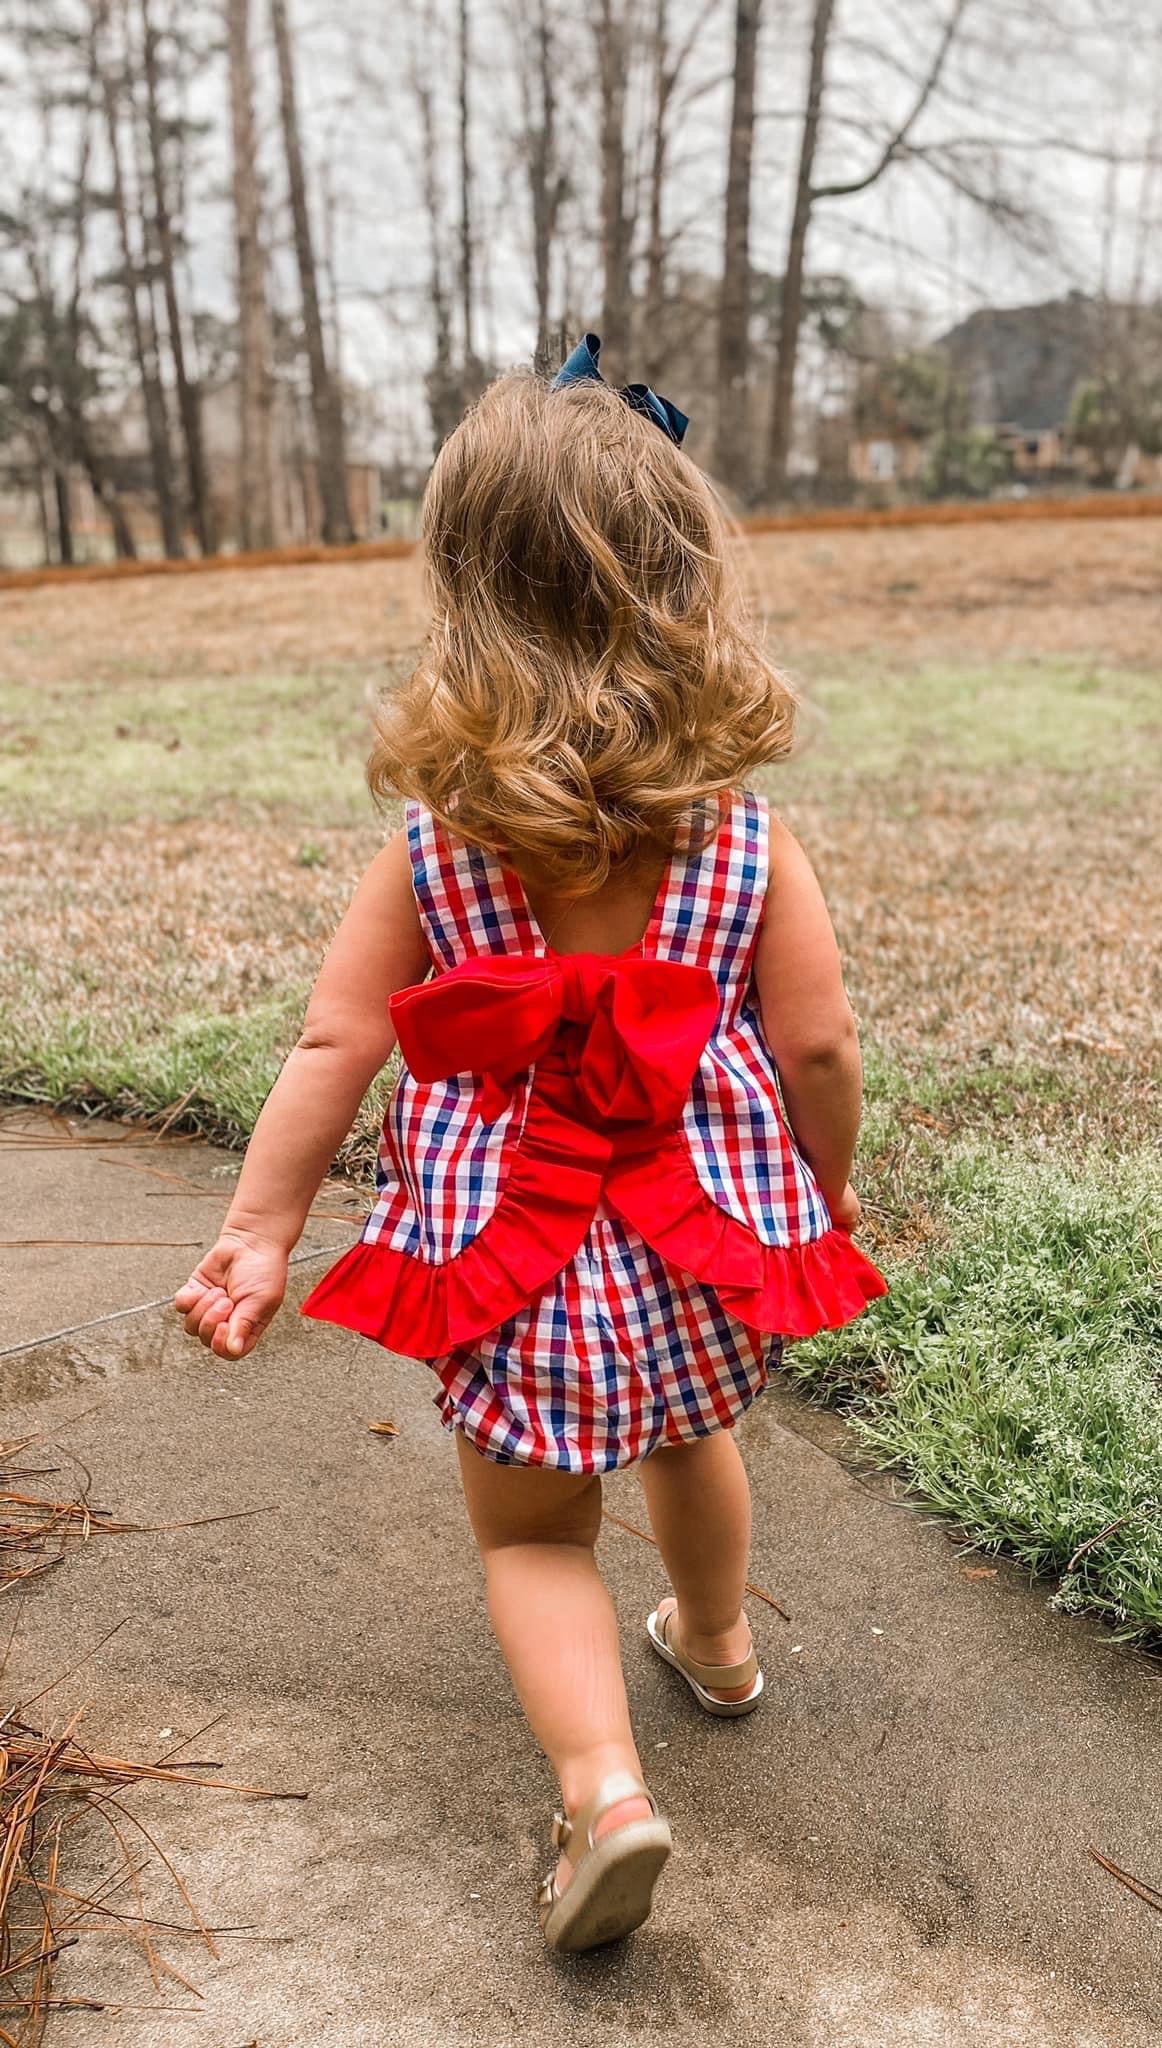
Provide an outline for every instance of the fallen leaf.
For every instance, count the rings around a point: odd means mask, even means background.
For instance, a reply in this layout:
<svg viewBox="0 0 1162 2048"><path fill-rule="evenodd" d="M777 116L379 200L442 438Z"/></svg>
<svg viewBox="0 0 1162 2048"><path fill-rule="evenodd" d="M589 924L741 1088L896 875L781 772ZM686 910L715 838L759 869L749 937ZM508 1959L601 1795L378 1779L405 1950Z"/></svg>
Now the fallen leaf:
<svg viewBox="0 0 1162 2048"><path fill-rule="evenodd" d="M381 1421L374 1421L368 1424L368 1428L371 1433L388 1437L394 1437L398 1435L398 1426L392 1421L385 1420Z"/></svg>
<svg viewBox="0 0 1162 2048"><path fill-rule="evenodd" d="M968 1579L978 1580L995 1578L998 1574L998 1568L992 1567L974 1566L976 1567L964 1567L961 1575Z"/></svg>

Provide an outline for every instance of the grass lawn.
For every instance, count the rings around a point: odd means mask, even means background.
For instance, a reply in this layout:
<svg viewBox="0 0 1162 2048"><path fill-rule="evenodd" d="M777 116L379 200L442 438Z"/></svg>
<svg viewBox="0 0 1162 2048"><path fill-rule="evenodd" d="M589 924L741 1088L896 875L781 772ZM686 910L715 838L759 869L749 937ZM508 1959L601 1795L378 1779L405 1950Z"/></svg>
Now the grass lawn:
<svg viewBox="0 0 1162 2048"><path fill-rule="evenodd" d="M788 1370L812 1393L842 1403L867 1449L986 1548L1002 1547L1059 1579L1062 1605L1094 1607L1127 1632L1162 1635L1162 1400L1157 1308L1162 1257L1162 1166L1156 1145L1161 877L1157 762L1162 673L1148 665L1148 538L1135 533L1113 632L1100 631L1115 557L1109 536L1070 531L1064 569L1043 530L998 541L962 530L919 544L905 534L854 547L847 613L841 537L795 554L795 603L772 609L809 698L801 755L769 776L769 790L814 857L837 921L868 1051L868 1110L860 1160L869 1247L889 1271L893 1294L848 1330L793 1349ZM261 609L251 602L235 628L212 605L240 605L239 589L126 590L92 664L84 658L92 593L68 592L69 611L14 616L0 688L0 839L9 968L0 1002L0 1093L134 1114L172 1111L231 1144L243 1141L291 1037L318 958L354 880L384 835L360 783L370 703L416 627L414 593L365 569L310 572L308 603L294 571L257 579L272 645L264 659ZM346 1157L354 1173L367 1170L377 1114L370 1101ZM1004 620L966 631L965 614L1004 581ZM335 608L334 657L320 647L326 602ZM819 577L818 629L808 584Z"/></svg>

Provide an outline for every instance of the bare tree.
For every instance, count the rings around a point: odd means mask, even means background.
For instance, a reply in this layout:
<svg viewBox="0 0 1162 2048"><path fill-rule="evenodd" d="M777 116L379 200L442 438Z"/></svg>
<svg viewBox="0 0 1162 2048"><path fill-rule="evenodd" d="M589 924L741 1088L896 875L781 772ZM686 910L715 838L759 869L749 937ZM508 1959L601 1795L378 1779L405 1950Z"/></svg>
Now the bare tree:
<svg viewBox="0 0 1162 2048"><path fill-rule="evenodd" d="M605 366L612 380L619 381L626 373L631 321L630 226L626 210L626 104L629 40L626 0L600 0L594 18L598 70L601 184L600 208L602 273L602 334L605 350Z"/></svg>
<svg viewBox="0 0 1162 2048"><path fill-rule="evenodd" d="M717 348L719 397L716 466L724 482L746 494L750 479L749 382L749 333L751 302L750 224L756 69L761 0L736 0L733 76L725 208L723 276L720 299Z"/></svg>
<svg viewBox="0 0 1162 2048"><path fill-rule="evenodd" d="M62 381L62 406L68 419L74 456L88 478L93 494L109 519L116 558L133 560L138 552L125 508L86 413L87 388L95 381L86 375L84 355L86 327L86 272L91 211L90 174L99 85L99 54L94 24L91 18L84 36L84 85L76 96L80 122L72 200L69 212L72 233L71 278L65 322L68 374Z"/></svg>
<svg viewBox="0 0 1162 2048"><path fill-rule="evenodd" d="M911 135L936 90L970 0L954 0L930 64L903 119L891 133L868 169L852 178L818 186L814 185L814 169L824 105L826 61L835 16L835 0L815 0L806 99L800 142L794 203L782 279L778 346L776 350L767 460L767 490L776 493L785 482L791 439L794 387L803 314L806 252L813 211L819 201L851 196L868 190L907 152Z"/></svg>
<svg viewBox="0 0 1162 2048"><path fill-rule="evenodd" d="M644 321L643 369L646 380L652 383L659 377L664 358L665 270L666 253L663 222L669 137L669 107L676 79L669 53L670 0L655 0L652 61L653 83L653 127L650 156Z"/></svg>
<svg viewBox="0 0 1162 2048"><path fill-rule="evenodd" d="M250 0L226 0L231 108L234 228L236 245L239 322L238 370L239 408L238 528L242 548L270 548L274 538L271 404L270 331L255 142L250 11Z"/></svg>
<svg viewBox="0 0 1162 2048"><path fill-rule="evenodd" d="M558 78L561 54L551 0L516 0L510 14L516 45L521 124L517 138L517 153L527 181L532 235L532 266L536 320L533 361L543 375L550 369L553 337L552 302L553 260L566 181L559 146Z"/></svg>
<svg viewBox="0 0 1162 2048"><path fill-rule="evenodd" d="M164 551L168 558L180 558L184 552L178 503L174 485L166 401L159 363L157 335L150 294L144 288L145 263L136 238L144 233L144 221L134 208L126 176L122 140L122 119L130 76L128 54L124 39L118 48L111 45L108 0L92 0L95 60L105 119L125 307L142 398L152 476Z"/></svg>
<svg viewBox="0 0 1162 2048"><path fill-rule="evenodd" d="M718 7L718 0L703 0L688 20L685 34L677 44L672 39L672 0L655 0L651 35L650 68L652 76L652 131L649 142L645 288L643 309L642 364L644 377L652 384L662 375L673 341L667 270L674 234L664 223L671 168L671 146L679 112L682 81L705 24Z"/></svg>
<svg viewBox="0 0 1162 2048"><path fill-rule="evenodd" d="M61 15L47 8L36 17L24 17L16 45L27 67L25 80L30 107L39 119L40 148L29 161L44 183L26 182L12 211L0 210L0 257L15 258L19 271L7 278L4 296L11 305L0 326L0 439L24 433L50 466L58 558L66 562L74 558L71 469L80 468L109 521L116 554L127 559L136 553L132 532L91 413L102 386L95 360L103 351L91 309L92 290L88 257L94 214L92 168L95 125L101 116L92 18ZM63 175L58 189L51 173L58 122L74 121L73 154L62 150ZM27 287L15 282L21 272Z"/></svg>
<svg viewBox="0 0 1162 2048"><path fill-rule="evenodd" d="M62 414L67 423L71 456L86 474L95 499L108 518L117 559L133 559L138 553L125 509L88 416L88 403L97 381L86 365L86 344L90 336L86 307L86 264L90 214L89 174L93 128L92 75L90 67L83 93L78 95L80 125L72 201L67 210L72 233L71 274L62 325L64 348L59 386Z"/></svg>
<svg viewBox="0 0 1162 2048"><path fill-rule="evenodd" d="M409 74L420 125L421 184L427 221L428 247L428 291L434 351L427 381L429 407L436 446L441 446L458 421L462 407L462 384L455 365L453 342L452 263L448 252L445 201L440 172L440 139L432 76L427 50L421 49L412 52Z"/></svg>
<svg viewBox="0 0 1162 2048"><path fill-rule="evenodd" d="M23 250L32 292L0 316L0 434L19 433L33 456L45 562L53 560L53 542L59 564L70 566L75 558L69 466L72 454L61 398L61 322L55 292L45 270L38 234L28 233Z"/></svg>
<svg viewBox="0 0 1162 2048"><path fill-rule="evenodd" d="M146 253L137 238L145 234L144 214L134 206L125 172L121 126L123 96L129 81L127 52L123 47L119 58L108 50L98 60L112 182L112 194L121 260L121 277L129 329L143 405L150 463L163 546L167 558L179 558L184 554L179 506L173 478L168 411L159 360L157 328L147 274ZM107 22L107 8L99 5L96 44L98 51Z"/></svg>
<svg viewBox="0 0 1162 2048"><path fill-rule="evenodd" d="M348 500L344 425L341 393L327 361L297 103L293 50L286 0L271 0L271 17L279 73L281 117L305 341L309 367L324 542L343 544L353 538Z"/></svg>
<svg viewBox="0 0 1162 2048"><path fill-rule="evenodd" d="M470 74L471 56L468 0L457 0L457 88L459 183L459 277L464 363L469 377L476 358L474 335L474 252L472 214L472 195L473 185L470 140Z"/></svg>
<svg viewBox="0 0 1162 2048"><path fill-rule="evenodd" d="M158 263L165 302L167 329L185 451L190 511L201 552L208 555L216 550L216 539L203 448L200 393L187 365L183 317L178 294L175 242L161 107L159 41L151 0L139 0L147 130Z"/></svg>

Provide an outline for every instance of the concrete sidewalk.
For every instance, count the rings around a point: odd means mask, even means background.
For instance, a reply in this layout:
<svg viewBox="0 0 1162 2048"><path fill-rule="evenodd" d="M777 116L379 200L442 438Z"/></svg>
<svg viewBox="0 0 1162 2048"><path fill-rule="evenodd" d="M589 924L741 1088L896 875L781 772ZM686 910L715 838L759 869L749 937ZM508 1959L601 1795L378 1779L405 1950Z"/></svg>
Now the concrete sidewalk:
<svg viewBox="0 0 1162 2048"><path fill-rule="evenodd" d="M769 1690L764 1711L739 1724L709 1722L643 1645L641 1621L662 1585L654 1552L611 1525L601 1555L621 1613L642 1756L678 1842L651 1926L619 1951L563 1964L544 1952L532 1908L554 1788L520 1720L483 1616L479 1576L425 1370L286 1312L257 1357L236 1369L208 1358L154 1302L186 1274L192 1249L119 1249L44 1248L0 1254L0 1352L1 1435L46 1431L92 1470L95 1501L132 1519L167 1521L264 1505L264 1515L166 1535L103 1540L29 1589L0 1704L27 1696L124 1623L38 1713L88 1702L87 1741L130 1755L152 1756L215 1720L192 1753L221 1759L228 1777L311 1793L308 1801L264 1804L193 1790L133 1794L211 1924L231 1928L215 1964L186 1942L169 1951L205 1993L197 2017L141 2012L53 2021L48 2041L142 2048L506 2048L530 2042L613 2048L651 2038L690 2048L1155 2048L1162 2019L1162 1920L1096 1866L1090 1844L1145 1880L1162 1881L1158 1812L1158 1671L1098 1629L1052 1615L1045 1594L1002 1567L993 1578L881 1481L854 1476L843 1427L774 1389L742 1432L757 1506L753 1575L794 1617L753 1609ZM4 1150L3 1237L209 1238L234 1161L205 1148L110 1149ZM142 1962L96 1939L63 1961L60 1988L174 2008L194 2002L171 1988L155 2002ZM349 1227L312 1222L296 1300ZM608 1487L613 1511L639 1522L640 1494L631 1475ZM190 1179L185 1190L127 1168L127 1161ZM371 1435L374 1419L394 1420L397 1438ZM138 1312L53 1336L126 1307Z"/></svg>

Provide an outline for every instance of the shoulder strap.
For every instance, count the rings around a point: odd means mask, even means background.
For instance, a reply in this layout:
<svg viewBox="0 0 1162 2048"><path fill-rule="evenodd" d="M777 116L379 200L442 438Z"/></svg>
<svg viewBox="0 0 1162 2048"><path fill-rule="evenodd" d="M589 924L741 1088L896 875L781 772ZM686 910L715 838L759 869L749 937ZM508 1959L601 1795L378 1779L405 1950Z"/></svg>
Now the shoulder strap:
<svg viewBox="0 0 1162 2048"><path fill-rule="evenodd" d="M535 950L533 929L522 894L510 888L499 860L459 839L422 806L410 800L406 806L406 824L413 885L420 921L435 961L444 968L479 954Z"/></svg>
<svg viewBox="0 0 1162 2048"><path fill-rule="evenodd" d="M725 988L747 976L766 895L768 867L768 808L765 798L751 792L736 792L725 802L718 831L699 853L674 859L653 948L661 956L708 967Z"/></svg>

